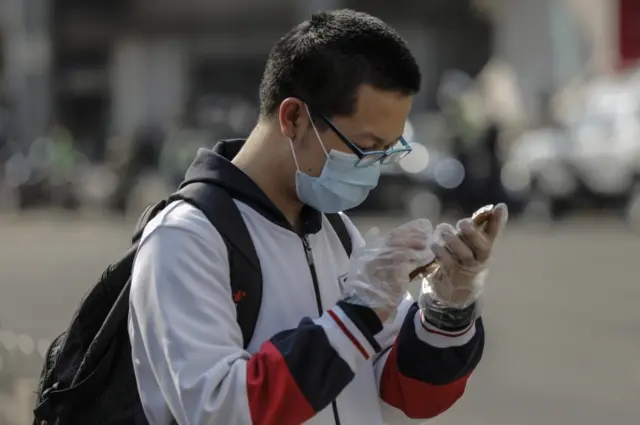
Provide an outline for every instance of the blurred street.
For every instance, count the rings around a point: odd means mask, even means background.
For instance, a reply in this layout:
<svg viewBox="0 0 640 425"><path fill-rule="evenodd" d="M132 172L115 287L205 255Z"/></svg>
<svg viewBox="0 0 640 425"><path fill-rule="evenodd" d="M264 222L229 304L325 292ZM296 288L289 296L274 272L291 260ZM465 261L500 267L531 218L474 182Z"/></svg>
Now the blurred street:
<svg viewBox="0 0 640 425"><path fill-rule="evenodd" d="M640 317L637 307L640 295L637 273L639 238L617 223L606 218L576 220L549 228L512 224L499 245L486 298L487 347L484 358L463 401L432 424L514 425L537 424L582 425L600 424L636 425L640 416L638 397L640 390ZM0 330L0 424L12 423L17 418L12 410L18 406L11 384L21 378L35 378L43 361L37 352L46 341L64 329L82 296L110 261L117 258L128 245L132 224L104 219L81 219L70 216L57 219L25 216L17 219L2 218L0 224ZM363 232L375 224L385 230L400 223L400 219L358 218L357 222Z"/></svg>
<svg viewBox="0 0 640 425"><path fill-rule="evenodd" d="M368 65L367 72L353 71L344 49L336 49L335 67L328 54L319 55L317 76L306 68L298 82L265 63L276 63L292 68L314 62L286 47L286 58L270 62L269 53L282 35L316 11L347 8L373 14L392 26L404 40L423 78L413 98L411 111L396 126L387 159L398 145L404 157L381 168L378 184L352 216L363 233L375 225L385 231L418 216L437 222L448 216L470 216L480 205L506 203L513 219L496 249L484 305L487 345L464 399L429 425L640 425L640 283L635 266L640 267L640 0L400 0L396 2L370 2L359 0L134 0L0 0L0 425L32 425L34 394L45 353L52 339L66 328L83 295L92 287L108 264L120 258L129 245L135 217L145 206L175 192L199 148L211 148L221 139L247 138L257 122L275 124L265 111L264 86L288 98L297 97L328 123L338 117L348 125L326 130L362 160L374 146L359 143L381 119L358 120L359 89L372 84L376 92L395 91L394 84L373 84L379 78L354 79L381 72L380 66ZM400 73L399 60L385 57L372 63L393 64L393 73ZM274 158L274 177L291 161ZM313 35L329 51L335 44ZM307 26L322 26L325 18L313 19ZM374 57L384 50L376 39ZM349 32L358 25L335 25Z"/></svg>

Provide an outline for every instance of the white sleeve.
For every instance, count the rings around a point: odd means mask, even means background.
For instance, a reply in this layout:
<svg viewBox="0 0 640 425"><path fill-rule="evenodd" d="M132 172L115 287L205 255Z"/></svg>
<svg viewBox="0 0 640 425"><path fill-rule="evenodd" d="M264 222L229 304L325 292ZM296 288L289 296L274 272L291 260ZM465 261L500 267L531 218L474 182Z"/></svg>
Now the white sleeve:
<svg viewBox="0 0 640 425"><path fill-rule="evenodd" d="M188 214L166 214L154 220L146 230L133 267L129 332L132 344L134 368L142 402L151 425L167 423L161 411L168 409L179 425L247 425L251 424L270 425L291 424L305 422L330 403L352 380L356 369L374 355L375 351L364 334L339 306L334 306L318 319L304 318L297 328L280 332L264 343L259 352L251 355L242 348L242 333L236 321L236 310L231 296L227 252L222 238L202 213L192 208L193 212ZM314 374L318 360L326 367Z"/></svg>
<svg viewBox="0 0 640 425"><path fill-rule="evenodd" d="M159 386L167 406L179 424L190 425L210 423L203 415L213 413L226 419L229 424L251 424L244 388L233 382L245 382L246 365L249 355L242 348L242 337L231 300L227 252L223 240L203 215L190 214L181 217L165 215L152 222L145 231L133 268L130 302L132 349L138 384L144 404L146 379ZM150 368L153 376L144 376L141 368L135 366L143 364Z"/></svg>
<svg viewBox="0 0 640 425"><path fill-rule="evenodd" d="M437 416L451 407L463 394L468 378L480 360L484 345L484 334L481 320L458 333L448 333L422 322L419 309L409 292L405 298L398 307L397 315L392 323L387 323L381 332L376 335L376 340L382 348L381 352L374 357L374 369L380 395L381 412L386 423L402 425L412 425L422 423L427 419ZM355 247L365 243L357 229L350 220L343 215Z"/></svg>

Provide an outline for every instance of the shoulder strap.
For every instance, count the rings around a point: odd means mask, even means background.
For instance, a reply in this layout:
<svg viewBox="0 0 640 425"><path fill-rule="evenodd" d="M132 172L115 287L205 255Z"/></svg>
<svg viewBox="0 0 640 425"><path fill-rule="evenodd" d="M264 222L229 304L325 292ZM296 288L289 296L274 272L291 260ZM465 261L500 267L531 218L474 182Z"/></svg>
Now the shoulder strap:
<svg viewBox="0 0 640 425"><path fill-rule="evenodd" d="M350 257L352 252L352 241L349 233L345 223L340 214L341 213L327 213L325 215L328 220L336 233L342 244L346 252L348 257Z"/></svg>
<svg viewBox="0 0 640 425"><path fill-rule="evenodd" d="M87 350L86 354L73 378L72 385L76 385L94 370L115 334L128 315L130 287L130 275L141 235L147 223L170 202L180 199L190 203L202 211L222 236L228 249L231 289L236 305L238 322L243 334L243 341L245 349L251 340L257 320L262 299L262 275L259 260L249 233L239 210L230 195L222 187L212 184L197 182L183 187L168 199L156 203L147 207L139 219L132 239L133 245L121 260L113 264L104 272L101 281L113 280L118 282L127 281L113 303L105 318Z"/></svg>
<svg viewBox="0 0 640 425"><path fill-rule="evenodd" d="M182 187L170 200L181 199L193 205L204 213L208 219L221 235L227 247L229 259L231 289L237 312L237 320L243 334L244 347L246 348L252 337L257 321L262 300L262 273L259 259L252 240L243 218L233 199L225 189L212 183L194 182Z"/></svg>
<svg viewBox="0 0 640 425"><path fill-rule="evenodd" d="M132 239L132 243L135 244L139 241L142 235L147 224L161 211L167 206L167 200L163 200L147 206L139 218L134 231Z"/></svg>

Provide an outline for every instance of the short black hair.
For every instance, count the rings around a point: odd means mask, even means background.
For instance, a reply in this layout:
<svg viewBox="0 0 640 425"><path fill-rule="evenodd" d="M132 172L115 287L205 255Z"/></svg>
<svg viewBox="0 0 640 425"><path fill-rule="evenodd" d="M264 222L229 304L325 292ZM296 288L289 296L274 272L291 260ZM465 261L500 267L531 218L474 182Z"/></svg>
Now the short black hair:
<svg viewBox="0 0 640 425"><path fill-rule="evenodd" d="M357 91L362 84L367 84L381 90L393 91L408 95L416 94L420 90L421 76L419 68L406 43L395 30L381 20L365 13L344 9L335 11L314 13L310 19L298 25L279 40L270 52L260 86L260 115L267 118L277 112L281 102L288 97L297 97L309 103L316 112L329 116L348 116L354 113Z"/></svg>

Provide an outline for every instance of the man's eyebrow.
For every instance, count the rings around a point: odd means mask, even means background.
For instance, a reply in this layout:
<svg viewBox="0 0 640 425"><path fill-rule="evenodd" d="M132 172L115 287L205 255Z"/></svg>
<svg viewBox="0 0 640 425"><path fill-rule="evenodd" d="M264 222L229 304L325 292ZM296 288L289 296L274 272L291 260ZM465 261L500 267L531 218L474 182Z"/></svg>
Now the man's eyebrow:
<svg viewBox="0 0 640 425"><path fill-rule="evenodd" d="M391 141L389 141L371 132L364 132L361 136L368 138L375 141L375 146L380 146L382 147L387 145L391 145L397 143L402 137L402 135L397 136L396 138Z"/></svg>

